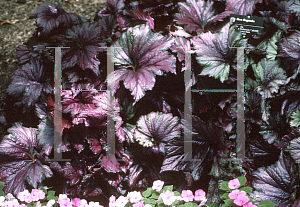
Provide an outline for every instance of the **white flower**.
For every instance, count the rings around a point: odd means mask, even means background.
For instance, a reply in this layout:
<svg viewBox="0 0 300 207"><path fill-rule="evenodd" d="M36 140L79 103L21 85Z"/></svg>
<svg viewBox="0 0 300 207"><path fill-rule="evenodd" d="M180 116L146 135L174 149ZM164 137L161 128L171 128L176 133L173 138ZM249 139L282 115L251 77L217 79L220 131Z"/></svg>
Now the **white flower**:
<svg viewBox="0 0 300 207"><path fill-rule="evenodd" d="M117 207L123 207L128 203L128 199L126 197L122 196L121 196L116 200L115 205Z"/></svg>
<svg viewBox="0 0 300 207"><path fill-rule="evenodd" d="M167 205L172 205L172 204L176 199L174 195L174 192L167 190L167 191L161 194L161 199L162 199L164 204Z"/></svg>
<svg viewBox="0 0 300 207"><path fill-rule="evenodd" d="M164 182L165 181L157 180L153 182L153 184L152 189L157 191L158 192L163 188Z"/></svg>
<svg viewBox="0 0 300 207"><path fill-rule="evenodd" d="M26 196L28 196L30 194L28 190L25 190L19 193L17 198L21 201L23 202L26 200L24 200Z"/></svg>
<svg viewBox="0 0 300 207"><path fill-rule="evenodd" d="M149 204L145 204L147 205L144 205L144 207L153 207Z"/></svg>
<svg viewBox="0 0 300 207"><path fill-rule="evenodd" d="M130 201L132 203L136 203L142 200L142 196L140 192L134 191L133 192L129 192L127 196L127 197Z"/></svg>
<svg viewBox="0 0 300 207"><path fill-rule="evenodd" d="M47 207L51 207L55 204L55 200L53 199L52 199L48 201L47 206Z"/></svg>
<svg viewBox="0 0 300 207"><path fill-rule="evenodd" d="M104 207L100 205L99 202L95 202L91 201L90 203L89 201L89 207Z"/></svg>

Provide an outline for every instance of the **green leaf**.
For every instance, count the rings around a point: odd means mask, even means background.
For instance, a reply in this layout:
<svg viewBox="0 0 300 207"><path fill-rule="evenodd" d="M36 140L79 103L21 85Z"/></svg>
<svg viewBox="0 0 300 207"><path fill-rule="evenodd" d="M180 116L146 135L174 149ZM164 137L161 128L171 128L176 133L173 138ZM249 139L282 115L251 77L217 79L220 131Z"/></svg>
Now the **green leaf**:
<svg viewBox="0 0 300 207"><path fill-rule="evenodd" d="M245 191L247 193L251 193L253 189L252 187L246 186L247 187L243 187L238 190Z"/></svg>
<svg viewBox="0 0 300 207"><path fill-rule="evenodd" d="M144 200L143 198L144 204L149 204L155 206L156 202L155 199L144 198Z"/></svg>
<svg viewBox="0 0 300 207"><path fill-rule="evenodd" d="M148 188L147 189L147 190L143 192L143 196L147 198L148 197L155 191L150 187Z"/></svg>
<svg viewBox="0 0 300 207"><path fill-rule="evenodd" d="M210 203L212 204L206 204L207 206L212 207L218 207L220 206L215 203Z"/></svg>
<svg viewBox="0 0 300 207"><path fill-rule="evenodd" d="M173 191L173 185L168 185L170 186L166 186L163 188L164 192L168 190L171 191Z"/></svg>
<svg viewBox="0 0 300 207"><path fill-rule="evenodd" d="M4 182L1 182L0 180L0 196L5 196L5 194L2 189L4 188Z"/></svg>
<svg viewBox="0 0 300 207"><path fill-rule="evenodd" d="M223 181L221 185L221 189L226 191L230 191L229 186L228 188L228 183L230 182L226 181Z"/></svg>
<svg viewBox="0 0 300 207"><path fill-rule="evenodd" d="M41 187L41 189L45 194L46 196L47 194L47 190L43 187Z"/></svg>
<svg viewBox="0 0 300 207"><path fill-rule="evenodd" d="M270 40L268 46L267 44L266 52L266 56L267 60L272 60L274 61L277 55L277 51L278 47L277 44L276 44L281 37L281 31L279 31L275 33Z"/></svg>
<svg viewBox="0 0 300 207"><path fill-rule="evenodd" d="M55 196L55 191L49 191L47 195L50 196Z"/></svg>
<svg viewBox="0 0 300 207"><path fill-rule="evenodd" d="M227 199L224 201L227 206L234 206L233 199Z"/></svg>
<svg viewBox="0 0 300 207"><path fill-rule="evenodd" d="M258 64L254 64L252 68L257 81L259 85L257 88L257 92L264 96L264 98L269 98L273 97L272 93L277 93L280 86L284 84L287 78L285 74L285 71L279 66L278 61L268 60L265 59L267 58L263 58Z"/></svg>
<svg viewBox="0 0 300 207"><path fill-rule="evenodd" d="M159 198L159 194L157 193L153 193L150 198L157 199Z"/></svg>
<svg viewBox="0 0 300 207"><path fill-rule="evenodd" d="M174 196L181 196L181 195L178 191L174 191Z"/></svg>
<svg viewBox="0 0 300 207"><path fill-rule="evenodd" d="M228 193L224 193L221 197L222 201L223 200L229 199L228 195L230 194Z"/></svg>
<svg viewBox="0 0 300 207"><path fill-rule="evenodd" d="M267 200L263 200L265 201L260 202L258 206L259 207L272 207L276 205L276 204L271 201Z"/></svg>
<svg viewBox="0 0 300 207"><path fill-rule="evenodd" d="M247 180L245 176L242 176L237 178L239 180L240 184L240 186L238 187L240 187L246 184Z"/></svg>
<svg viewBox="0 0 300 207"><path fill-rule="evenodd" d="M300 110L296 110L296 111L292 113L291 117L290 124L292 127L296 127L300 126Z"/></svg>
<svg viewBox="0 0 300 207"><path fill-rule="evenodd" d="M184 206L185 207L197 207L199 206L195 203L187 202L189 203L185 203Z"/></svg>

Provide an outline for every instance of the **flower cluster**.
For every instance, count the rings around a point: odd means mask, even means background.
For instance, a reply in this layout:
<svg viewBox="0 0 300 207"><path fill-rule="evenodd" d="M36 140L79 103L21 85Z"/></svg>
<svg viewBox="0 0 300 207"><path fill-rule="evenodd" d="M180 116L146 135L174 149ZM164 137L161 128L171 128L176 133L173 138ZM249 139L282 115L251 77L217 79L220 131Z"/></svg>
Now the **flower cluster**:
<svg viewBox="0 0 300 207"><path fill-rule="evenodd" d="M92 201L88 203L85 199L81 199L77 198L72 199L68 198L66 194L60 194L58 197L53 195L56 193L52 191L47 192L44 188L41 189L32 189L31 193L27 190L20 192L16 199L13 195L9 193L5 196L0 196L0 206L3 207L26 207L30 206L41 207L56 207L59 203L59 207L104 207L98 203L100 202L94 202Z"/></svg>
<svg viewBox="0 0 300 207"><path fill-rule="evenodd" d="M204 191L200 189L195 192L195 196L191 190L183 190L181 194L177 191L173 191L173 186L164 186L164 181L158 180L153 182L153 186L148 188L143 194L137 191L129 192L126 197L121 195L117 200L115 196L110 197L109 207L123 207L127 206L138 207L143 207L164 206L179 206L180 204L189 203L194 201L199 207L204 205L207 200L205 196L206 195Z"/></svg>

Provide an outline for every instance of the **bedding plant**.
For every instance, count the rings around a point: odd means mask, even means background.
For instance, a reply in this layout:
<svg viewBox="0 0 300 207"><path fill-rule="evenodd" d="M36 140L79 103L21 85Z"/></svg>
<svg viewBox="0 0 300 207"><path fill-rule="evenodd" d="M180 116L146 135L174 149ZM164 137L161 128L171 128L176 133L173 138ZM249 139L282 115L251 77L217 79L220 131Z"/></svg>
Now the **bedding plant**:
<svg viewBox="0 0 300 207"><path fill-rule="evenodd" d="M206 205L239 205L255 198L257 203L268 200L282 207L299 206L300 122L299 64L300 56L300 2L296 0L191 0L181 1L160 0L148 1L108 0L105 8L96 13L93 21L66 11L57 3L44 3L28 17L36 20L36 28L32 36L15 50L22 68L10 75L10 84L7 90L5 114L1 119L6 126L7 132L0 144L0 179L4 184L3 191L16 197L21 192L44 188L70 197L98 203L104 206L109 206L109 198L125 196L129 192L146 192L155 180L159 180L180 194L194 192L200 189L206 193ZM205 89L237 89L237 49L232 47L245 47L245 76L244 95L246 160L236 159L237 96L235 92L205 92ZM54 126L54 74L55 50L48 47L62 47L62 67L62 130ZM230 21L230 14L263 17L265 29L245 39ZM110 159L108 142L107 122L112 120L115 125L115 159ZM223 182L246 176L245 194L224 187ZM184 119L185 92L188 87L199 92L192 92L191 123ZM63 137L60 146L63 158L71 161L53 161L55 132ZM192 129L192 153L184 153L184 132ZM114 63L114 73L107 73L107 47L114 47L114 53L108 56ZM183 80L188 69L185 54L191 51L191 80ZM113 102L107 95L106 88L112 88L114 95ZM185 161L189 156L197 161Z"/></svg>

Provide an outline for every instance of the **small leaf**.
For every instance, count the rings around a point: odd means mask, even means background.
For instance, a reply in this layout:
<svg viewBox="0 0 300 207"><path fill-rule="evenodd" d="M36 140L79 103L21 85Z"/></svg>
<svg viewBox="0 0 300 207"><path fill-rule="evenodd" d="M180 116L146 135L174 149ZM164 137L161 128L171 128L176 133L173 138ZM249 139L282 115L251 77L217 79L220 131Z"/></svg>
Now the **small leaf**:
<svg viewBox="0 0 300 207"><path fill-rule="evenodd" d="M185 202L184 207L195 207L199 206L195 203L192 203L188 202L190 203L186 203Z"/></svg>
<svg viewBox="0 0 300 207"><path fill-rule="evenodd" d="M260 202L258 206L259 207L272 207L276 205L276 204L271 201L267 200L263 200L265 201Z"/></svg>
<svg viewBox="0 0 300 207"><path fill-rule="evenodd" d="M207 206L212 207L218 207L220 206L215 203L211 203L213 204L206 204Z"/></svg>
<svg viewBox="0 0 300 207"><path fill-rule="evenodd" d="M233 200L231 199L227 199L224 201L227 206L234 206Z"/></svg>
<svg viewBox="0 0 300 207"><path fill-rule="evenodd" d="M247 181L246 177L242 176L237 178L239 180L240 184L240 186L241 186L245 185Z"/></svg>
<svg viewBox="0 0 300 207"><path fill-rule="evenodd" d="M225 194L221 195L221 199L224 200L229 199L228 195L230 194L228 193L223 193Z"/></svg>
<svg viewBox="0 0 300 207"><path fill-rule="evenodd" d="M146 197L148 197L152 194L153 190L153 189L149 187L148 189L147 187L147 190L143 192L143 196Z"/></svg>
<svg viewBox="0 0 300 207"><path fill-rule="evenodd" d="M226 191L230 191L229 186L228 188L228 183L230 182L226 181L223 181L221 185L221 189Z"/></svg>
<svg viewBox="0 0 300 207"><path fill-rule="evenodd" d="M251 187L245 186L247 187L243 187L238 190L245 191L247 193L251 193L253 189Z"/></svg>
<svg viewBox="0 0 300 207"><path fill-rule="evenodd" d="M290 125L296 127L300 126L300 110L298 110L294 112L293 113L291 116L291 118Z"/></svg>
<svg viewBox="0 0 300 207"><path fill-rule="evenodd" d="M166 186L162 189L165 191L170 190L168 191L173 191L173 185L168 185L170 186Z"/></svg>

